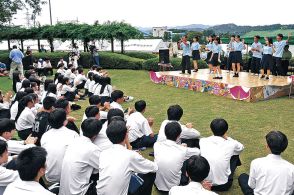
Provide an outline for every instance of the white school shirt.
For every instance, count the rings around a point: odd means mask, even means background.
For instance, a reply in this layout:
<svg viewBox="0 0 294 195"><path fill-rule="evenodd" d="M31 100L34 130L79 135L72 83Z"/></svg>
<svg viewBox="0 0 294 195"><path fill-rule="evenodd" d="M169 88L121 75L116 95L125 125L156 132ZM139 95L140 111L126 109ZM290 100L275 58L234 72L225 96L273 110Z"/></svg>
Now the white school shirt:
<svg viewBox="0 0 294 195"><path fill-rule="evenodd" d="M254 189L254 194L257 195L291 195L294 189L294 165L289 162L285 160L279 155L269 154L268 156L261 158L256 159L252 161L250 168L250 174L248 183L251 188Z"/></svg>
<svg viewBox="0 0 294 195"><path fill-rule="evenodd" d="M200 45L199 42L193 42L191 45L191 49L194 50L199 50L200 49Z"/></svg>
<svg viewBox="0 0 294 195"><path fill-rule="evenodd" d="M126 149L123 145L115 144L110 148L101 152L99 162L99 179L97 182L97 194L102 195L128 195L128 189L132 173L134 172L138 173L145 174L152 172L156 172L158 170L158 166L153 162L142 157L141 155L134 151Z"/></svg>
<svg viewBox="0 0 294 195"><path fill-rule="evenodd" d="M89 85L91 81L90 79L87 79L86 84L85 82L84 88L89 90Z"/></svg>
<svg viewBox="0 0 294 195"><path fill-rule="evenodd" d="M217 195L217 194L211 191L205 189L201 184L201 183L191 181L188 185L184 186L176 186L172 187L170 191L169 190L169 195Z"/></svg>
<svg viewBox="0 0 294 195"><path fill-rule="evenodd" d="M75 78L76 78L76 74L75 73L71 73L69 77L70 83L74 82Z"/></svg>
<svg viewBox="0 0 294 195"><path fill-rule="evenodd" d="M65 75L65 72L67 72L63 69L59 68L57 71L57 73L62 74L60 75Z"/></svg>
<svg viewBox="0 0 294 195"><path fill-rule="evenodd" d="M17 92L21 89L22 83L23 82L17 82L16 85L16 92Z"/></svg>
<svg viewBox="0 0 294 195"><path fill-rule="evenodd" d="M87 79L85 75L79 74L74 78L74 83L77 85L81 84L83 81L87 81Z"/></svg>
<svg viewBox="0 0 294 195"><path fill-rule="evenodd" d="M90 185L90 178L93 173L98 173L99 163L99 157L102 150L95 145L94 145L90 139L86 137L82 136L75 140L75 142L69 145L65 153L62 166L59 195L66 195L70 194L74 195L81 195L86 193Z"/></svg>
<svg viewBox="0 0 294 195"><path fill-rule="evenodd" d="M157 141L165 141L166 139L165 131L165 127L168 123L173 122L177 122L181 125L182 131L180 137L180 138L185 139L193 139L200 138L200 134L196 129L192 128L189 128L185 126L187 125L182 125L180 122L176 121L164 120L161 125L158 135L158 137Z"/></svg>
<svg viewBox="0 0 294 195"><path fill-rule="evenodd" d="M47 180L50 182L59 182L60 180L62 165L63 160L65 152L69 144L71 144L79 135L75 132L63 126L59 129L55 129L53 128L48 131L44 133L41 139L41 146L46 149L48 153L46 162L47 166L45 175Z"/></svg>
<svg viewBox="0 0 294 195"><path fill-rule="evenodd" d="M154 145L154 160L158 166L158 170L156 174L155 184L158 189L162 191L169 191L173 186L177 186L180 184L181 174L181 170L184 162L192 156L201 154L199 148L191 148L180 145L175 142L170 140L167 140L162 142L156 142Z"/></svg>
<svg viewBox="0 0 294 195"><path fill-rule="evenodd" d="M261 43L260 42L256 43L254 42L251 46L252 49L258 49L258 51L253 51L252 54L253 52L253 57L260 58L262 58L262 47L263 47Z"/></svg>
<svg viewBox="0 0 294 195"><path fill-rule="evenodd" d="M0 194L3 194L4 190L5 190L6 186L15 181L19 178L19 175L17 171L6 169L5 167L1 166L0 167Z"/></svg>
<svg viewBox="0 0 294 195"><path fill-rule="evenodd" d="M114 101L110 104L110 109L118 109L124 112L123 107L118 103Z"/></svg>
<svg viewBox="0 0 294 195"><path fill-rule="evenodd" d="M233 45L234 51L242 51L243 50L245 46L244 46L243 42L239 41L241 42L234 41Z"/></svg>
<svg viewBox="0 0 294 195"><path fill-rule="evenodd" d="M34 144L25 144L25 142L24 141L10 140L6 140L4 137L0 136L0 140L2 140L6 142L8 146L8 153L11 154L17 154L17 155L21 153L24 150L32 147L36 147L35 146Z"/></svg>
<svg viewBox="0 0 294 195"><path fill-rule="evenodd" d="M15 118L18 112L18 101L15 101L12 105L10 109L10 116L11 114L10 118L11 120L15 120Z"/></svg>
<svg viewBox="0 0 294 195"><path fill-rule="evenodd" d="M61 90L60 93L62 95L66 94L68 92L74 92L76 89L75 85L74 87L71 87L71 86L64 84L66 85L63 85Z"/></svg>
<svg viewBox="0 0 294 195"><path fill-rule="evenodd" d="M273 46L275 51L273 55L275 57L282 58L283 54L284 48L287 44L287 41L283 40L281 41L277 41L273 43Z"/></svg>
<svg viewBox="0 0 294 195"><path fill-rule="evenodd" d="M145 135L145 136L149 136L152 132L152 130L149 124L147 119L143 116L143 114L139 112L134 112L136 113L132 113L127 119L127 123L126 124L128 128L129 126L129 132L128 137L130 142L133 142Z"/></svg>
<svg viewBox="0 0 294 195"><path fill-rule="evenodd" d="M71 69L67 69L65 72L65 75L64 76L68 78L70 78L70 77L72 73Z"/></svg>
<svg viewBox="0 0 294 195"><path fill-rule="evenodd" d="M59 61L58 64L59 66L62 62L64 66L66 69L67 67L67 62L63 60L63 62Z"/></svg>
<svg viewBox="0 0 294 195"><path fill-rule="evenodd" d="M95 81L93 79L91 82L90 80L89 87L88 88L89 92L93 93L93 88L95 84Z"/></svg>
<svg viewBox="0 0 294 195"><path fill-rule="evenodd" d="M263 54L266 55L273 55L273 48L269 46L265 45L263 48Z"/></svg>
<svg viewBox="0 0 294 195"><path fill-rule="evenodd" d="M100 93L102 86L103 85L98 85L95 89L94 93L93 91L94 95L96 95L108 97L110 97L112 92L112 86L110 85L106 85L103 92L101 93Z"/></svg>
<svg viewBox="0 0 294 195"><path fill-rule="evenodd" d="M208 176L207 179L208 180L212 182L213 186L220 185L227 183L229 175L231 174L230 165L230 160L232 156L237 155L238 155L243 151L244 147L241 143L231 138L225 139L219 136L212 136L205 138L201 138L199 143L200 145L201 156L202 156L207 159L210 165L210 171Z"/></svg>
<svg viewBox="0 0 294 195"><path fill-rule="evenodd" d="M21 113L15 125L16 125L16 129L19 131L31 128L33 128L33 126L35 122L35 115L32 109L31 109L27 107L25 107L25 108Z"/></svg>
<svg viewBox="0 0 294 195"><path fill-rule="evenodd" d="M43 67L46 68L52 68L51 62L49 60L48 64L45 60L43 63Z"/></svg>
<svg viewBox="0 0 294 195"><path fill-rule="evenodd" d="M47 190L37 182L35 181L23 181L19 179L14 182L8 185L3 195L54 195L54 194Z"/></svg>
<svg viewBox="0 0 294 195"><path fill-rule="evenodd" d="M5 109L9 109L10 104L8 103L10 102L2 102L4 103L0 103L0 110Z"/></svg>
<svg viewBox="0 0 294 195"><path fill-rule="evenodd" d="M107 136L106 132L108 124L107 120L103 125L102 128L99 133L95 139L93 143L96 145L103 151L113 146L113 144L109 139Z"/></svg>
<svg viewBox="0 0 294 195"><path fill-rule="evenodd" d="M43 69L44 67L44 62L40 63L42 62L38 62L37 68L39 69Z"/></svg>

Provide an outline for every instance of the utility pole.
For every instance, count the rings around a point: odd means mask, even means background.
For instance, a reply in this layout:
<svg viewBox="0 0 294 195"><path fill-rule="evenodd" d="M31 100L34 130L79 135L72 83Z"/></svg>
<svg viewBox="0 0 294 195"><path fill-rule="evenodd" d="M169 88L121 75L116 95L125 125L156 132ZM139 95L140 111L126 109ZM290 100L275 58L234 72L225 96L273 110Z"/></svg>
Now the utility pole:
<svg viewBox="0 0 294 195"><path fill-rule="evenodd" d="M51 0L49 0L49 4L50 18L50 25L52 25L52 19L51 6Z"/></svg>

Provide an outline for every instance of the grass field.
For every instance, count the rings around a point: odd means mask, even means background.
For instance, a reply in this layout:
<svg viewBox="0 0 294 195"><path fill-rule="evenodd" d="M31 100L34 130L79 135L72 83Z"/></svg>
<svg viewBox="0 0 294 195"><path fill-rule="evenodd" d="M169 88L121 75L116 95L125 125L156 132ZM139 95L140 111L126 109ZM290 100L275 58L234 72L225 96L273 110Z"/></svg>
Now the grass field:
<svg viewBox="0 0 294 195"><path fill-rule="evenodd" d="M229 135L243 143L245 145L245 149L241 156L243 165L237 169L235 174L234 183L230 191L225 193L219 193L226 195L237 195L241 194L237 181L237 177L244 172L249 172L250 163L253 159L267 155L264 136L271 130L278 129L285 133L288 137L289 141L289 145L283 157L293 163L294 161L294 114L293 110L294 106L294 100L286 98L288 97L254 103L248 103L215 96L203 93L192 92L184 89L180 89L154 84L150 81L148 72L144 71L120 70L109 70L112 80L112 84L117 88L122 90L128 95L134 96L135 100L144 99L147 103L147 111L145 115L154 117L155 121L154 127L154 131L158 132L161 123L166 117L166 111L170 104L180 104L184 110L184 115L182 119L182 123L192 122L195 128L201 132L202 136L207 136L211 135L209 127L210 123L214 118L219 117L225 118L229 124ZM0 78L0 89L4 91L11 89L11 81L6 78ZM83 114L84 109L72 113L72 115L78 119L78 125ZM77 102L84 108L88 105L88 101ZM133 102L123 105L124 108L131 106L135 103ZM150 159L147 155L151 150L143 151L144 156ZM154 189L153 194L158 195L159 193Z"/></svg>

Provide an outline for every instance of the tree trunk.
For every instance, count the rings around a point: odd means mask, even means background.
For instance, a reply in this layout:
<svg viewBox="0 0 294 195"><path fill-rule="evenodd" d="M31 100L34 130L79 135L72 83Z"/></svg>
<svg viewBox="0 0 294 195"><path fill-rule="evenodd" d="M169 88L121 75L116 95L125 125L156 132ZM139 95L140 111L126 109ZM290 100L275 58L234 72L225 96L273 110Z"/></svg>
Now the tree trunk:
<svg viewBox="0 0 294 195"><path fill-rule="evenodd" d="M87 47L88 47L87 45L87 41L84 41L84 45L83 43L84 47L84 52L87 52Z"/></svg>
<svg viewBox="0 0 294 195"><path fill-rule="evenodd" d="M11 39L6 40L8 41L8 50L10 50L11 49L10 40Z"/></svg>
<svg viewBox="0 0 294 195"><path fill-rule="evenodd" d="M49 40L50 44L50 48L51 52L54 52L53 39L53 38Z"/></svg>
<svg viewBox="0 0 294 195"><path fill-rule="evenodd" d="M21 49L23 53L24 51L23 39L19 40L21 41Z"/></svg>
<svg viewBox="0 0 294 195"><path fill-rule="evenodd" d="M40 39L37 39L38 50L40 53Z"/></svg>
<svg viewBox="0 0 294 195"><path fill-rule="evenodd" d="M111 51L114 52L114 40L115 39L111 38Z"/></svg>
<svg viewBox="0 0 294 195"><path fill-rule="evenodd" d="M75 44L74 39L70 40L73 42L71 43L73 48Z"/></svg>
<svg viewBox="0 0 294 195"><path fill-rule="evenodd" d="M121 54L124 54L124 41L125 40L121 39Z"/></svg>

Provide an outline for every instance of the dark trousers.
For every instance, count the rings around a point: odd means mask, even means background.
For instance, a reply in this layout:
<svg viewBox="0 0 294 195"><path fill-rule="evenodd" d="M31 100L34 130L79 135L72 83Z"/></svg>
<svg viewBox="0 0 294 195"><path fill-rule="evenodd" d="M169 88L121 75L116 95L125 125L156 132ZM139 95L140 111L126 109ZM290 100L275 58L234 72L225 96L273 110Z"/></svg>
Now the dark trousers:
<svg viewBox="0 0 294 195"><path fill-rule="evenodd" d="M49 76L48 75L52 76L53 74L53 68L44 68L44 72L45 76Z"/></svg>
<svg viewBox="0 0 294 195"><path fill-rule="evenodd" d="M156 135L158 134L154 135L154 137L149 136L145 136L145 135L130 143L133 148L134 149L138 149L144 147L153 147L154 144L157 140L158 135Z"/></svg>
<svg viewBox="0 0 294 195"><path fill-rule="evenodd" d="M281 64L282 62L283 76L287 76L288 70L289 64L290 66L289 60L282 60Z"/></svg>
<svg viewBox="0 0 294 195"><path fill-rule="evenodd" d="M100 66L99 56L93 56L93 60L94 64Z"/></svg>
<svg viewBox="0 0 294 195"><path fill-rule="evenodd" d="M138 192L132 193L134 194L128 193L128 195L151 195L152 191L152 188L155 180L156 174L157 173L148 173L146 174L138 174L138 176L142 178L144 181L143 185L136 191Z"/></svg>
<svg viewBox="0 0 294 195"><path fill-rule="evenodd" d="M186 55L187 56L183 56L182 59L182 64L181 62L182 68L182 73L185 73L186 68L189 74L191 74L191 69L190 56Z"/></svg>
<svg viewBox="0 0 294 195"><path fill-rule="evenodd" d="M273 70L272 69L273 75L277 76L278 75L283 75L282 60L282 58L277 57L273 57L274 61Z"/></svg>
<svg viewBox="0 0 294 195"><path fill-rule="evenodd" d="M81 81L83 82L75 87L78 89L84 89L84 88L86 81Z"/></svg>
<svg viewBox="0 0 294 195"><path fill-rule="evenodd" d="M231 52L230 51L229 56L227 59L227 63L226 68L227 70L231 70L233 58L233 52Z"/></svg>
<svg viewBox="0 0 294 195"><path fill-rule="evenodd" d="M232 156L230 160L230 164L231 174L229 175L228 182L224 184L216 186L212 186L211 190L214 191L228 191L232 185L233 183L233 176L235 171L237 167L241 165L241 161L240 160L239 155L234 155L236 156Z"/></svg>
<svg viewBox="0 0 294 195"><path fill-rule="evenodd" d="M261 64L261 59L260 58L252 57L251 66L251 73L259 74L259 72Z"/></svg>
<svg viewBox="0 0 294 195"><path fill-rule="evenodd" d="M183 143L187 144L187 147L194 148L195 148L195 147L200 149L199 140L200 139L181 139L181 143Z"/></svg>
<svg viewBox="0 0 294 195"><path fill-rule="evenodd" d="M240 175L238 179L239 185L244 195L254 195L254 193L253 188L252 190L248 184L249 179L249 175L244 173Z"/></svg>
<svg viewBox="0 0 294 195"><path fill-rule="evenodd" d="M97 182L99 179L99 173L95 174L92 174L90 178L90 181L89 181L91 184L88 189L85 195L97 195L97 191L96 188Z"/></svg>
<svg viewBox="0 0 294 195"><path fill-rule="evenodd" d="M21 140L26 140L28 136L32 133L32 128L28 129L26 129L24 130L18 131L18 134L19 138L23 139Z"/></svg>

